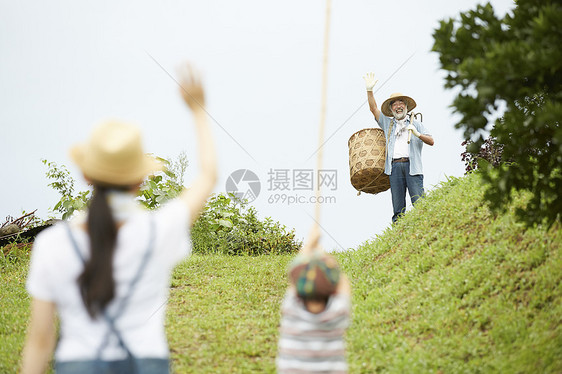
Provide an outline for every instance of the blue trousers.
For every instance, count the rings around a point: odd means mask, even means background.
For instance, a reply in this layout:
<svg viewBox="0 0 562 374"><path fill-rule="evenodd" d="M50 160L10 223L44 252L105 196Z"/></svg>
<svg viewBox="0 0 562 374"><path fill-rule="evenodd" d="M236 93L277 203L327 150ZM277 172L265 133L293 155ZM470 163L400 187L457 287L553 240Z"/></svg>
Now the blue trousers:
<svg viewBox="0 0 562 374"><path fill-rule="evenodd" d="M392 171L389 177L392 198L393 210L394 213L392 219L393 224L398 219L400 215L404 213L406 208L406 189L408 190L412 204L416 202L418 198L422 197L424 192L423 185L423 175L409 175L410 161L404 162L394 162L392 165Z"/></svg>
<svg viewBox="0 0 562 374"><path fill-rule="evenodd" d="M167 374L170 372L169 367L169 359L146 358L136 359L132 358L118 361L103 361L99 360L77 361L55 362L55 373L58 374L143 374Z"/></svg>

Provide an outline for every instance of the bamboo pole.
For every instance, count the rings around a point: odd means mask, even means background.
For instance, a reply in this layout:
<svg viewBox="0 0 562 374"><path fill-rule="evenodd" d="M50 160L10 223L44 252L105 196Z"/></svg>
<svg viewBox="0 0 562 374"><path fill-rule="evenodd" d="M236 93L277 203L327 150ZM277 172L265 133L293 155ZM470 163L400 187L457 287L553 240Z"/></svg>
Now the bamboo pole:
<svg viewBox="0 0 562 374"><path fill-rule="evenodd" d="M331 15L331 0L326 0L326 12L325 21L324 40L323 64L322 77L321 101L318 145L319 143L319 150L317 154L317 176L322 168L323 154L323 146L325 127L327 99L328 62L329 42L329 38ZM317 223L319 223L321 214L320 197L320 187L318 182L316 188L316 194L315 217Z"/></svg>

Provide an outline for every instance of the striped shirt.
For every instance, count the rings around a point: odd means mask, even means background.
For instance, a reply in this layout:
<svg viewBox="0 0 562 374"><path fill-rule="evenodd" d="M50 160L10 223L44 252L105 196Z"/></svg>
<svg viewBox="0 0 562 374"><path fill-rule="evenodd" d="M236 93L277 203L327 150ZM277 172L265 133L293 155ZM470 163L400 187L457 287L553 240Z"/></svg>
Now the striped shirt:
<svg viewBox="0 0 562 374"><path fill-rule="evenodd" d="M317 314L307 311L302 300L297 297L294 291L288 291L282 305L282 317L280 331L279 350L277 360L277 369L279 374L308 373L347 373L347 364L345 356L344 333L349 324L351 304L349 295L338 294L330 297L325 310Z"/></svg>

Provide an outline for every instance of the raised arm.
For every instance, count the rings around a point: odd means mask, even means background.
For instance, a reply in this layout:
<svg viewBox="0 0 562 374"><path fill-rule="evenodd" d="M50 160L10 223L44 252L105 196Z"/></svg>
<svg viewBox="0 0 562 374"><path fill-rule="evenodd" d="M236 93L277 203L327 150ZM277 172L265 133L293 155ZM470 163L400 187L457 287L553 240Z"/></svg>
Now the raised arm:
<svg viewBox="0 0 562 374"><path fill-rule="evenodd" d="M365 81L367 92L369 107L375 118L378 122L381 112L378 107L375 100L373 92L374 87L378 81L374 78L374 73L370 72L363 76Z"/></svg>
<svg viewBox="0 0 562 374"><path fill-rule="evenodd" d="M191 221L190 224L193 224L199 215L213 189L217 179L217 161L214 141L210 128L205 110L205 99L204 90L199 76L190 65L186 64L180 71L179 83L181 84L180 92L185 102L192 111L194 118L197 142L199 167L199 173L190 188L185 190L182 194L180 198L184 200L187 205L190 212Z"/></svg>
<svg viewBox="0 0 562 374"><path fill-rule="evenodd" d="M318 224L314 224L310 232L308 237L298 254L309 255L316 251L323 251L319 244L320 238L320 229Z"/></svg>

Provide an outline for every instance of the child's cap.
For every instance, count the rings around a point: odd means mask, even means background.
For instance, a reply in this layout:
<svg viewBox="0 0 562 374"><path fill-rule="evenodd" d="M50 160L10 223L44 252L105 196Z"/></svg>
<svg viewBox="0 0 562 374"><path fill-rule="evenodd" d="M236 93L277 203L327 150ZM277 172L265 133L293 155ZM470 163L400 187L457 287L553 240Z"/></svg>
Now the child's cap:
<svg viewBox="0 0 562 374"><path fill-rule="evenodd" d="M317 252L310 255L299 255L293 261L289 269L289 277L292 283L295 285L298 296L305 299L318 299L327 298L335 292L340 278L340 269L337 262L333 257L321 252Z"/></svg>

